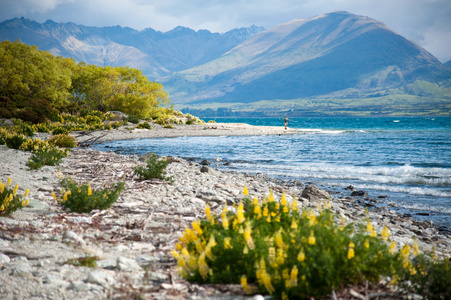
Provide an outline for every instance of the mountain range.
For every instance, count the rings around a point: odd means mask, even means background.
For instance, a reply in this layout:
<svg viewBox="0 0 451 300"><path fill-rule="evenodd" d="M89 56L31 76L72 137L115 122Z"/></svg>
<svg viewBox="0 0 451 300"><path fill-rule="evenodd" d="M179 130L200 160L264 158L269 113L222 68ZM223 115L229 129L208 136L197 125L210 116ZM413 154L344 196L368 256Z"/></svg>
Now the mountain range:
<svg viewBox="0 0 451 300"><path fill-rule="evenodd" d="M398 34L380 22L368 17L355 15L347 12L337 11L307 19L298 19L267 29L255 26L237 29L220 34L202 30L196 31L180 26L164 33L149 28L139 31L125 27L91 27L69 23L56 23L50 20L42 24L22 18L18 18L0 23L0 40L20 40L27 44L37 45L39 49L96 65L130 66L141 69L150 79L162 82L175 106L202 115L203 110L222 107L233 113L257 115L320 115L329 114L352 115L422 114L449 115L451 111L451 70L449 63L443 64L429 52Z"/></svg>

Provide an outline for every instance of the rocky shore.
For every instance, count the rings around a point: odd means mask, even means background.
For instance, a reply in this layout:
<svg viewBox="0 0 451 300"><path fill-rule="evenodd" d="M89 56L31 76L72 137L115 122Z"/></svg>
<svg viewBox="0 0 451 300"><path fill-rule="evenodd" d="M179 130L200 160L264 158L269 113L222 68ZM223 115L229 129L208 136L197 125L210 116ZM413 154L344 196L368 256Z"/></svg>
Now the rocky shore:
<svg viewBox="0 0 451 300"><path fill-rule="evenodd" d="M0 299L263 299L261 295L245 296L238 285L204 285L190 284L178 276L175 261L170 254L182 231L196 219L204 216L204 210L207 202L214 212L220 213L224 204L238 203L243 196L242 189L245 184L251 194L261 198L272 189L278 199L283 191L288 195L296 195L301 207L315 208L328 193L299 182L283 182L260 175L254 176L232 172L223 172L178 158L171 158L172 163L167 167L167 175L174 177L174 184L159 180L139 181L131 168L144 162L137 157L100 152L85 148L74 149L58 168L46 166L36 172L27 170L26 163L31 153L0 147L0 179L4 182L11 176L13 184L18 183L20 187L19 194L28 188L30 192L30 205L6 217L0 217ZM116 203L109 210L80 214L64 211L51 196L52 191L59 190L57 171L60 167L63 176L69 176L81 183L89 181L94 189L104 184L125 180L126 187ZM182 126L171 129L155 128L151 130L113 130L108 132L76 133L80 142L144 137L192 136L196 135L283 134L296 132L279 128L262 128L241 124L210 124L206 125ZM375 208L367 214L379 233L385 224L398 245L411 244L416 235L421 251L430 251L433 245L437 252L449 256L451 252L451 237L442 234L429 224L398 216L392 211ZM356 197L336 198L332 197L332 210L351 222L361 220L365 217L365 208L358 204ZM73 265L87 257L94 257L98 264L95 268Z"/></svg>

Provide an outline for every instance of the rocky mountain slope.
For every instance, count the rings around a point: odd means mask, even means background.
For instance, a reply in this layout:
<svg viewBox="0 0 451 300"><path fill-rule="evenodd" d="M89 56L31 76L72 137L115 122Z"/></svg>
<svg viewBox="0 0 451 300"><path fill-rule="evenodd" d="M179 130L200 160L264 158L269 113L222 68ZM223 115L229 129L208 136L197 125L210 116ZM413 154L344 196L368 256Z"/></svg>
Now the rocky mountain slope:
<svg viewBox="0 0 451 300"><path fill-rule="evenodd" d="M37 45L39 49L49 51L55 55L60 55L66 57L72 57L79 61L102 66L108 65L115 66L128 66L141 69L146 76L153 80L161 76L170 74L175 71L179 71L205 63L222 55L254 34L264 30L264 28L255 26L237 29L221 34L203 30L195 31L191 29L179 26L170 31L163 33L149 28L139 31L126 27L94 27L79 25L72 23L56 23L50 20L42 24L23 18L17 18L0 23L0 40L8 40L13 41L20 39L24 44Z"/></svg>
<svg viewBox="0 0 451 300"><path fill-rule="evenodd" d="M163 80L173 98L177 101L196 102L253 102L263 100L294 99L319 96L349 89L367 92L395 88L420 80L431 82L438 82L451 78L451 72L432 55L422 48L391 30L382 23L373 19L344 12L333 12L312 18L295 20L280 25L255 35L217 59L206 64L171 75Z"/></svg>

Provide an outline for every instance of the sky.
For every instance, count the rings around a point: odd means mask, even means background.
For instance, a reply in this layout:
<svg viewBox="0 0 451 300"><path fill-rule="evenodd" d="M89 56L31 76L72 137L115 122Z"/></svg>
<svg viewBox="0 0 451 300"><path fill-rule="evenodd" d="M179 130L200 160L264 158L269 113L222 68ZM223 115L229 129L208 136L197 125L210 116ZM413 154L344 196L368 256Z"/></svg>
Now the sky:
<svg viewBox="0 0 451 300"><path fill-rule="evenodd" d="M339 10L370 17L382 22L396 32L427 50L443 62L451 60L451 0L0 0L0 22L17 17L24 17L42 23L49 19L58 22L73 22L77 24L102 27L119 25L139 30L149 27L159 31L166 32L178 26L188 27L195 30L206 29L212 32L225 32L232 29L254 25L268 28L297 19L311 18L329 12Z"/></svg>

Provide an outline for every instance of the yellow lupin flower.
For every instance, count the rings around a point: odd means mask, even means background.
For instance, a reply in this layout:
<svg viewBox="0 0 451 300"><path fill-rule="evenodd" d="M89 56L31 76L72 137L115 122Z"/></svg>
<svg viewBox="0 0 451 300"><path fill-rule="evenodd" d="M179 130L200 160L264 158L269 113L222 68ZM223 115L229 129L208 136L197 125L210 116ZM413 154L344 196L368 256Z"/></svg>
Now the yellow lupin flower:
<svg viewBox="0 0 451 300"><path fill-rule="evenodd" d="M295 195L293 195L293 198L291 206L292 211L297 211L298 207L297 209L297 201Z"/></svg>
<svg viewBox="0 0 451 300"><path fill-rule="evenodd" d="M12 181L11 177L8 177L6 185L6 187L9 187L10 186Z"/></svg>
<svg viewBox="0 0 451 300"><path fill-rule="evenodd" d="M306 257L304 251L301 249L297 257L297 259L299 262L303 262L304 261Z"/></svg>
<svg viewBox="0 0 451 300"><path fill-rule="evenodd" d="M173 248L173 250L171 250L170 254L176 259L178 259L180 255L180 254L177 250L176 252Z"/></svg>
<svg viewBox="0 0 451 300"><path fill-rule="evenodd" d="M224 249L232 249L233 247L230 242L231 242L231 237L225 237L224 240Z"/></svg>
<svg viewBox="0 0 451 300"><path fill-rule="evenodd" d="M267 217L269 213L268 207L266 206L264 206L262 214L264 217Z"/></svg>
<svg viewBox="0 0 451 300"><path fill-rule="evenodd" d="M282 265L284 262L285 258L285 254L283 249L279 248L278 250L277 248L277 254L276 261L278 265Z"/></svg>
<svg viewBox="0 0 451 300"><path fill-rule="evenodd" d="M275 200L273 191L271 188L268 198L268 202L274 202Z"/></svg>
<svg viewBox="0 0 451 300"><path fill-rule="evenodd" d="M412 246L412 251L415 256L420 254L419 248L418 246L418 242L416 237L414 237L414 242Z"/></svg>
<svg viewBox="0 0 451 300"><path fill-rule="evenodd" d="M5 187L0 180L0 193L2 193L3 192Z"/></svg>
<svg viewBox="0 0 451 300"><path fill-rule="evenodd" d="M243 275L240 280L240 283L243 290L244 291L247 293L249 293L249 287L247 281L247 277L244 275Z"/></svg>
<svg viewBox="0 0 451 300"><path fill-rule="evenodd" d="M200 220L196 220L198 221L193 221L192 224L194 230L199 236L203 234L203 230L201 228L200 224Z"/></svg>
<svg viewBox="0 0 451 300"><path fill-rule="evenodd" d="M396 248L396 244L395 241L392 241L389 247L389 253L392 254L394 253Z"/></svg>
<svg viewBox="0 0 451 300"><path fill-rule="evenodd" d="M355 244L351 241L348 246L349 247L347 255L347 257L349 260L353 258L355 256L355 252L354 250Z"/></svg>
<svg viewBox="0 0 451 300"><path fill-rule="evenodd" d="M403 248L401 249L401 253L403 257L408 257L410 253L411 248L410 247L408 244L405 244Z"/></svg>
<svg viewBox="0 0 451 300"><path fill-rule="evenodd" d="M369 245L369 240L367 239L365 239L364 246L365 248L369 248L370 244Z"/></svg>
<svg viewBox="0 0 451 300"><path fill-rule="evenodd" d="M298 283L298 269L296 265L291 269L290 277L291 287L296 287Z"/></svg>
<svg viewBox="0 0 451 300"><path fill-rule="evenodd" d="M51 194L54 199L57 200L58 200L58 199L55 193L54 192L53 190L52 193L53 194Z"/></svg>
<svg viewBox="0 0 451 300"><path fill-rule="evenodd" d="M255 247L255 245L251 235L252 231L251 225L250 222L246 222L246 227L243 234L244 236L245 241L250 250L253 250Z"/></svg>
<svg viewBox="0 0 451 300"><path fill-rule="evenodd" d="M57 172L57 177L60 178L62 178L62 175L59 168Z"/></svg>
<svg viewBox="0 0 451 300"><path fill-rule="evenodd" d="M236 213L238 223L243 223L245 220L244 211L244 207L242 202L240 200L240 202L237 208Z"/></svg>
<svg viewBox="0 0 451 300"><path fill-rule="evenodd" d="M26 199L22 200L21 204L23 208L24 207L27 206L29 203L29 199L24 200Z"/></svg>
<svg viewBox="0 0 451 300"><path fill-rule="evenodd" d="M384 226L384 227L381 233L381 236L383 240L387 241L387 240L390 235L390 234L389 230L387 226Z"/></svg>
<svg viewBox="0 0 451 300"><path fill-rule="evenodd" d="M286 206L287 204L286 196L284 190L282 193L280 202L282 206Z"/></svg>
<svg viewBox="0 0 451 300"><path fill-rule="evenodd" d="M212 216L210 208L208 204L207 203L205 210L206 216L208 220L211 224L214 224L215 223L214 220L213 216Z"/></svg>
<svg viewBox="0 0 451 300"><path fill-rule="evenodd" d="M92 194L92 190L90 185L88 183L88 196L91 196Z"/></svg>
<svg viewBox="0 0 451 300"><path fill-rule="evenodd" d="M209 273L210 269L208 265L205 260L205 253L201 253L203 254L200 254L197 264L199 268L199 272L202 277L204 280L208 278Z"/></svg>
<svg viewBox="0 0 451 300"><path fill-rule="evenodd" d="M293 219L291 225L291 229L292 229L296 230L298 227L298 226L297 222Z"/></svg>
<svg viewBox="0 0 451 300"><path fill-rule="evenodd" d="M311 233L308 239L308 243L311 245L315 245L316 241L316 239L312 230Z"/></svg>
<svg viewBox="0 0 451 300"><path fill-rule="evenodd" d="M246 185L244 185L243 190L243 194L246 196L248 196L249 192L248 194L248 189Z"/></svg>
<svg viewBox="0 0 451 300"><path fill-rule="evenodd" d="M24 193L23 197L27 197L29 193L29 189L26 189L25 194Z"/></svg>
<svg viewBox="0 0 451 300"><path fill-rule="evenodd" d="M20 185L16 184L13 190L13 195L15 196L17 192L18 188L19 190L19 186Z"/></svg>
<svg viewBox="0 0 451 300"><path fill-rule="evenodd" d="M68 200L68 196L67 191L65 194L64 192L63 200L66 201Z"/></svg>

